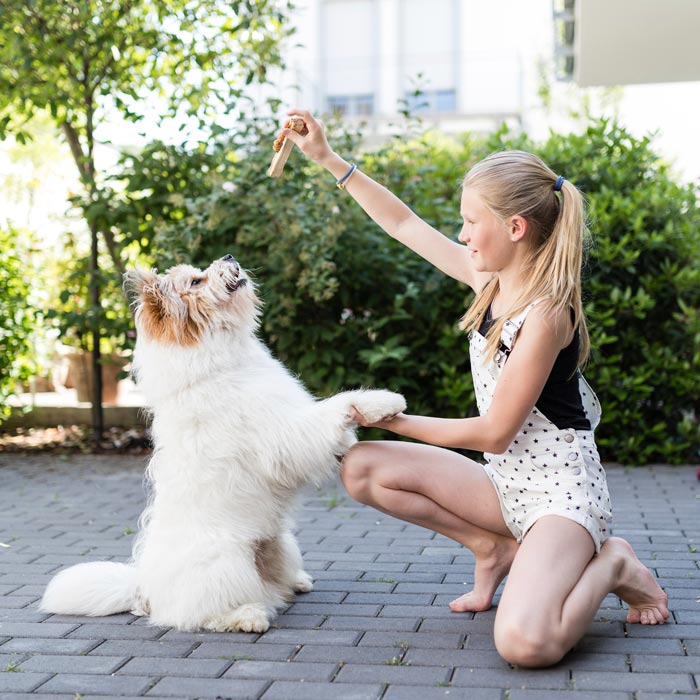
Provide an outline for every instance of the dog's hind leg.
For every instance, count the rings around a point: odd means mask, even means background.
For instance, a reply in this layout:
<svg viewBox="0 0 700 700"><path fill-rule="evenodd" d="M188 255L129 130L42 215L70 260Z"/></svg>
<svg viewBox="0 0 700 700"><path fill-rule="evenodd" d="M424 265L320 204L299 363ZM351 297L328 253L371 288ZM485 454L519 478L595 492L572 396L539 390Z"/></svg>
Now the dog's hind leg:
<svg viewBox="0 0 700 700"><path fill-rule="evenodd" d="M283 597L288 598L293 594L307 592L313 589L312 577L303 569L303 562L298 543L294 535L289 531L284 531L274 538L259 542L256 551L256 566L261 577L265 582L275 586Z"/></svg>
<svg viewBox="0 0 700 700"><path fill-rule="evenodd" d="M269 629L270 623L268 611L266 606L260 603L247 603L221 615L211 619L207 623L203 625L204 629L219 632L233 631L262 633Z"/></svg>
<svg viewBox="0 0 700 700"><path fill-rule="evenodd" d="M158 592L148 596L151 607L151 623L158 625L171 625L183 630L207 629L217 632L266 632L276 608L284 604L284 598L276 587L267 583L260 575L256 562L256 547L254 542L239 542L214 550L201 547L199 560L194 556L190 557L189 565L171 577L170 585L161 585Z"/></svg>
<svg viewBox="0 0 700 700"><path fill-rule="evenodd" d="M305 593L313 590L313 578L303 569L303 562L301 552L296 538L291 532L286 531L279 537L282 550L282 557L284 562L286 583L294 593Z"/></svg>

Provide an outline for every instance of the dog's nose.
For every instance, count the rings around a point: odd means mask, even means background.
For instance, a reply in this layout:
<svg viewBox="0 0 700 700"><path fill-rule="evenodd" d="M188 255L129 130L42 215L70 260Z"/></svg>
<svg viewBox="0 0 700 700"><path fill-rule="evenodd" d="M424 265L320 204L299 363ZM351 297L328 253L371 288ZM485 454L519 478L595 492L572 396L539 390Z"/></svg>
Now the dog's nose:
<svg viewBox="0 0 700 700"><path fill-rule="evenodd" d="M235 262L234 256L230 254L226 254L221 260L227 262Z"/></svg>

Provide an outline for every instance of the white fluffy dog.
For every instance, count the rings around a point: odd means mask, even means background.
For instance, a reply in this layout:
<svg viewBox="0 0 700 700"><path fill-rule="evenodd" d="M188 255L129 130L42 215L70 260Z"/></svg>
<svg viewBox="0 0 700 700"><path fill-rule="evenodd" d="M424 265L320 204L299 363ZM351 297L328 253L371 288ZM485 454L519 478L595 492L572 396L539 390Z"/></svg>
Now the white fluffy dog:
<svg viewBox="0 0 700 700"><path fill-rule="evenodd" d="M312 579L303 569L301 553L291 529L290 511L295 493L305 484L329 478L355 439L350 414L353 405L370 423L393 416L406 408L403 396L383 390L349 391L318 401L270 353L256 335L260 305L252 282L230 254L203 270L180 264L163 275L143 270L127 273L127 285L134 294L138 337L133 361L135 376L153 414L152 431L155 449L146 473L153 491L141 521L130 563L100 562L80 564L61 571L48 583L40 608L51 613L101 616L127 611L148 615L152 624L190 630L264 632L277 608L297 592L311 591Z"/></svg>

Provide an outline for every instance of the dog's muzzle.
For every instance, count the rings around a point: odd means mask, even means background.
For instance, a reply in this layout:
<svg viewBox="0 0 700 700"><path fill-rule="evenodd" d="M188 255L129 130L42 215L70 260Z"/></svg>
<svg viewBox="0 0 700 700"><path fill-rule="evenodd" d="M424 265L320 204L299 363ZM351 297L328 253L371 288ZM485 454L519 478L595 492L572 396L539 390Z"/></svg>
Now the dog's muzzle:
<svg viewBox="0 0 700 700"><path fill-rule="evenodd" d="M220 261L234 266L237 274L237 279L233 280L226 279L225 286L228 293L232 293L247 283L247 279L240 276L241 272L241 267L231 254L227 254L220 259Z"/></svg>

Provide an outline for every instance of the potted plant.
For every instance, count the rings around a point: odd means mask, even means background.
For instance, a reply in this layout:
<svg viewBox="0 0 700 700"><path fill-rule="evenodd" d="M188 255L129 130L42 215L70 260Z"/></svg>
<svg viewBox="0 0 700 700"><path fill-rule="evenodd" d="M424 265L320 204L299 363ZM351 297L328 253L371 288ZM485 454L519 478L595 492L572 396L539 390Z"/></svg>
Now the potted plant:
<svg viewBox="0 0 700 700"><path fill-rule="evenodd" d="M62 288L46 313L46 318L59 332L59 338L68 367L63 385L76 388L78 401L87 402L92 401L92 362L91 357L93 338L92 334L94 311L90 306L89 293L90 276L87 256L70 255L76 251L75 239L69 234L65 250L68 256L56 264L55 275ZM99 309L100 345L103 390L102 403L113 404L118 402L118 382L127 375L125 369L129 362L135 336L131 314L117 274L112 270L103 270L95 280L100 286L101 305Z"/></svg>

